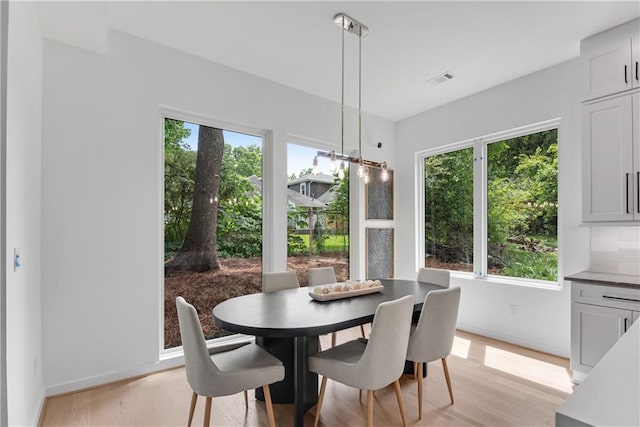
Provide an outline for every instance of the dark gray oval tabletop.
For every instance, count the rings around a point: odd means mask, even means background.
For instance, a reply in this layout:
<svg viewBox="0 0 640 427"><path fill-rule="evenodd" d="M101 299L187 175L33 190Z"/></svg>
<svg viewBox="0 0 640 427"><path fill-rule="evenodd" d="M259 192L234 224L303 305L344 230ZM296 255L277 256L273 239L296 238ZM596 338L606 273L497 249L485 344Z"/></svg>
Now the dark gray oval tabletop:
<svg viewBox="0 0 640 427"><path fill-rule="evenodd" d="M384 289L380 292L361 296L322 302L314 300L307 293L312 289L305 287L274 292L254 294L233 298L217 305L212 311L216 324L225 330L257 336L284 337L316 336L370 322L378 305L383 302L392 300L408 295L413 295L415 299L414 311L420 311L425 297L429 291L441 288L436 285L409 280L385 279L381 281Z"/></svg>

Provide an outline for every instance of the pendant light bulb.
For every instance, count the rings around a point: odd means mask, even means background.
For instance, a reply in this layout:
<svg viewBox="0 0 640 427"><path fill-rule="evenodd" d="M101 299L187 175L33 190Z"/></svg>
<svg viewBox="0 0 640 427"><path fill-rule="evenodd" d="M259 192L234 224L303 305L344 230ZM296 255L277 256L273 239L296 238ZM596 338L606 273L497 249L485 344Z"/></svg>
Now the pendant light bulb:
<svg viewBox="0 0 640 427"><path fill-rule="evenodd" d="M385 182L389 180L389 173L387 169L387 165L386 162L382 162L381 167L381 178L383 182Z"/></svg>
<svg viewBox="0 0 640 427"><path fill-rule="evenodd" d="M329 169L332 173L336 171L337 169L336 154L334 150L333 149L330 153L330 162Z"/></svg>
<svg viewBox="0 0 640 427"><path fill-rule="evenodd" d="M360 161L358 169L358 176L359 178L363 178L365 173L365 167L363 162L361 158Z"/></svg>
<svg viewBox="0 0 640 427"><path fill-rule="evenodd" d="M312 171L313 175L318 175L319 172L318 159L317 155L316 155L313 160L313 164Z"/></svg>
<svg viewBox="0 0 640 427"><path fill-rule="evenodd" d="M366 165L364 168L363 179L364 183L367 184L370 182L370 178L369 169Z"/></svg>
<svg viewBox="0 0 640 427"><path fill-rule="evenodd" d="M345 177L345 162L343 161L341 161L339 170L338 174L338 178L342 181Z"/></svg>

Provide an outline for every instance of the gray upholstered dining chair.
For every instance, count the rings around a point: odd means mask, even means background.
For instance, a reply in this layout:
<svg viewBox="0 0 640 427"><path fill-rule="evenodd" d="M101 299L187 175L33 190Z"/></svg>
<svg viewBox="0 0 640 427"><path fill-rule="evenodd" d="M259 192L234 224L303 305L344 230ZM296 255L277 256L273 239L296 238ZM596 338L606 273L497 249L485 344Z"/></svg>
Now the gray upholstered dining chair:
<svg viewBox="0 0 640 427"><path fill-rule="evenodd" d="M450 285L450 271L441 269L429 268L421 268L418 273L417 280L418 282L422 282L434 284L440 286L447 289Z"/></svg>
<svg viewBox="0 0 640 427"><path fill-rule="evenodd" d="M318 267L314 268L308 268L308 286L317 286L322 285L333 284L337 282L335 271L333 267ZM331 336L331 343L332 347L336 345L337 333L333 332ZM360 329L362 337L365 338L365 334L363 325L360 325Z"/></svg>
<svg viewBox="0 0 640 427"><path fill-rule="evenodd" d="M454 402L451 383L446 358L451 352L454 338L461 291L459 287L451 288L431 291L426 296L417 325L412 327L407 353L407 360L414 362L414 369L417 379L419 420L422 416L423 372L422 373L423 364L441 359L452 405Z"/></svg>
<svg viewBox="0 0 640 427"><path fill-rule="evenodd" d="M232 349L221 349L219 353L214 350L210 355L203 335L200 322L195 308L181 297L176 297L176 304L180 331L184 352L187 380L193 391L189 414L188 426L191 425L198 395L206 396L204 419L204 426L209 427L212 397L226 396L244 391L245 405L248 405L246 390L263 387L267 412L270 426L275 427L275 420L270 393L269 384L283 380L285 371L282 362L253 343L248 344Z"/></svg>
<svg viewBox="0 0 640 427"><path fill-rule="evenodd" d="M332 267L318 267L314 268L308 268L308 278L309 286L323 285L336 283L337 281L334 268Z"/></svg>
<svg viewBox="0 0 640 427"><path fill-rule="evenodd" d="M323 376L316 410L314 427L317 427L328 378L356 388L367 390L367 426L373 426L373 391L393 383L403 423L406 427L406 419L399 379L403 372L415 298L412 294L392 301L382 303L377 307L368 341L360 339L347 342L309 357L309 370Z"/></svg>
<svg viewBox="0 0 640 427"><path fill-rule="evenodd" d="M290 289L299 287L297 275L295 271L288 271L284 272L266 272L262 274L262 292L272 292L286 289Z"/></svg>

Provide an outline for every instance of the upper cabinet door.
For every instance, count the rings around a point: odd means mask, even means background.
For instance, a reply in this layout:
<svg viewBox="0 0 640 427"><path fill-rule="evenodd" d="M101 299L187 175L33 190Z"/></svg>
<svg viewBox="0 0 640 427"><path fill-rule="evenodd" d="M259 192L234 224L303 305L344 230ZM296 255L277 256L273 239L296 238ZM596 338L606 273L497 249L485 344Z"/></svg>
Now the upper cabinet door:
<svg viewBox="0 0 640 427"><path fill-rule="evenodd" d="M583 146L584 152L583 175L584 180L583 197L583 221L623 221L634 220L634 181L632 131L632 95L625 95L618 97L585 105L583 112Z"/></svg>
<svg viewBox="0 0 640 427"><path fill-rule="evenodd" d="M586 55L588 78L587 99L593 99L626 90L633 87L634 74L635 70L632 66L632 38L626 38L610 44L603 46L592 51Z"/></svg>
<svg viewBox="0 0 640 427"><path fill-rule="evenodd" d="M633 37L632 42L632 51L631 74L631 79L634 87L640 87L640 35Z"/></svg>

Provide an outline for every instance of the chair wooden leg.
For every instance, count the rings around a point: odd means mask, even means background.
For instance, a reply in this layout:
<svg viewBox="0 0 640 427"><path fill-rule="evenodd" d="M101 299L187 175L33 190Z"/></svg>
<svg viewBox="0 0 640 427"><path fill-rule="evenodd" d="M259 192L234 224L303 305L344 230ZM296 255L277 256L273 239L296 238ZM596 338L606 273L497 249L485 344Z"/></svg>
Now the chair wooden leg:
<svg viewBox="0 0 640 427"><path fill-rule="evenodd" d="M245 411L248 411L248 393L246 389L244 392Z"/></svg>
<svg viewBox="0 0 640 427"><path fill-rule="evenodd" d="M407 423L404 404L400 385L399 380L396 380L394 383L395 390L398 403L402 420L403 426L404 427L406 427Z"/></svg>
<svg viewBox="0 0 640 427"><path fill-rule="evenodd" d="M270 427L275 427L275 420L269 385L264 385L263 388L265 401L269 422Z"/></svg>
<svg viewBox="0 0 640 427"><path fill-rule="evenodd" d="M367 427L372 427L373 425L373 405L374 397L373 390L368 390L367 393Z"/></svg>
<svg viewBox="0 0 640 427"><path fill-rule="evenodd" d="M317 427L319 422L320 413L323 402L326 387L327 381L327 377L323 377L322 379L320 392L317 403L316 408L316 410L314 422L314 427Z"/></svg>
<svg viewBox="0 0 640 427"><path fill-rule="evenodd" d="M209 427L210 425L211 406L212 402L212 398L210 397L206 397L206 401L204 419L203 427Z"/></svg>
<svg viewBox="0 0 640 427"><path fill-rule="evenodd" d="M417 368L416 373L417 377L418 399L418 411L419 415L418 419L421 419L423 410L422 406L423 398L423 363L417 363Z"/></svg>
<svg viewBox="0 0 640 427"><path fill-rule="evenodd" d="M331 337L331 346L334 347L336 346L337 338L337 334L336 332L332 332Z"/></svg>
<svg viewBox="0 0 640 427"><path fill-rule="evenodd" d="M418 366L418 362L413 361L413 373L414 379L417 379L418 373L417 375Z"/></svg>
<svg viewBox="0 0 640 427"><path fill-rule="evenodd" d="M360 325L360 327L362 338L366 338L365 334L364 327L363 325Z"/></svg>
<svg viewBox="0 0 640 427"><path fill-rule="evenodd" d="M448 368L446 361L446 357L441 359L442 360L443 368L448 388L451 401L451 404L454 404L454 400L452 391L452 387L450 378Z"/></svg>
<svg viewBox="0 0 640 427"><path fill-rule="evenodd" d="M359 389L359 403L361 403L362 397L362 389Z"/></svg>
<svg viewBox="0 0 640 427"><path fill-rule="evenodd" d="M188 421L187 427L190 427L192 423L194 413L196 405L198 395L194 392L193 391L191 402Z"/></svg>

